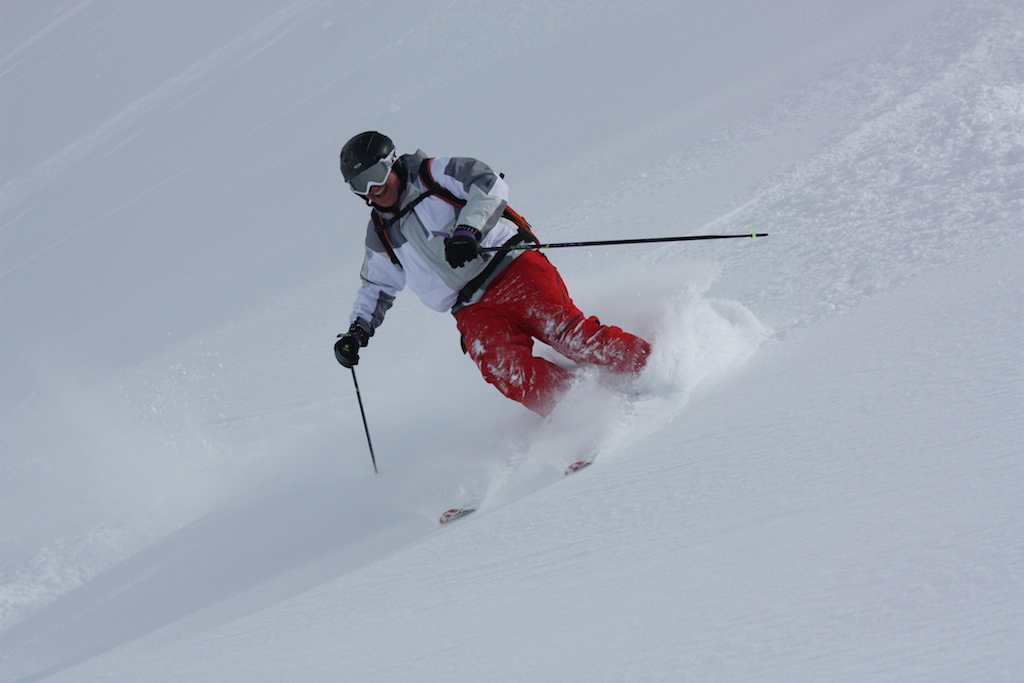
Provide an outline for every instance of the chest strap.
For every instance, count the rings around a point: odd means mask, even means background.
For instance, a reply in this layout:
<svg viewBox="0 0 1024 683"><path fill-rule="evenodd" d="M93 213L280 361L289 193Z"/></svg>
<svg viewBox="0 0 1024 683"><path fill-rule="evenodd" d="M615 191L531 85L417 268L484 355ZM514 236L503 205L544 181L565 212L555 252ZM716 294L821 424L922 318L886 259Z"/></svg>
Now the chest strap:
<svg viewBox="0 0 1024 683"><path fill-rule="evenodd" d="M412 201L392 216L386 219L375 209L371 209L371 219L373 223L375 233L386 251L392 263L401 267L401 265L397 257L390 237L388 233L388 229L406 215L413 210L416 205L429 196L435 194L435 190L429 189L419 195Z"/></svg>

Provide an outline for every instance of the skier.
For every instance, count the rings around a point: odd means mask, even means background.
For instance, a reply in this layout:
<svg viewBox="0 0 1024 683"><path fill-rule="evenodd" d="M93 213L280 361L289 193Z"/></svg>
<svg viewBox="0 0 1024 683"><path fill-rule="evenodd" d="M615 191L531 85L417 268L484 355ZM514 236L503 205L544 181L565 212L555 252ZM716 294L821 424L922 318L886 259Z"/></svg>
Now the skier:
<svg viewBox="0 0 1024 683"><path fill-rule="evenodd" d="M465 351L477 365L485 380L507 396L540 415L547 415L569 387L574 373L531 352L536 338L579 365L597 365L625 375L638 375L652 350L647 341L584 315L573 303L557 270L538 250L511 248L535 240L526 222L507 206L508 186L501 176L477 159L453 157L428 158L422 151L399 156L390 138L370 130L352 137L341 150L340 167L345 181L371 208L361 280L349 320L350 326L334 345L338 363L349 369L358 363L360 348L366 347L400 290L408 285L430 309L453 312Z"/></svg>

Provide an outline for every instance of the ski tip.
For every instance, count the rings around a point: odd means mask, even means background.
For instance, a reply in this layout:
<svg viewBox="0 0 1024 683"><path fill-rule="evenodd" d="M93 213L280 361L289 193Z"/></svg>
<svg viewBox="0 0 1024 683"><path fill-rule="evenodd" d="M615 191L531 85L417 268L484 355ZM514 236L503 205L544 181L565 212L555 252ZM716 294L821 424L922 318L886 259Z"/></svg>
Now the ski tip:
<svg viewBox="0 0 1024 683"><path fill-rule="evenodd" d="M446 511L442 514L438 522L443 525L476 511L476 508L454 508Z"/></svg>
<svg viewBox="0 0 1024 683"><path fill-rule="evenodd" d="M579 460L569 465L565 470L564 474L567 476L585 468L591 465L593 461L589 460Z"/></svg>

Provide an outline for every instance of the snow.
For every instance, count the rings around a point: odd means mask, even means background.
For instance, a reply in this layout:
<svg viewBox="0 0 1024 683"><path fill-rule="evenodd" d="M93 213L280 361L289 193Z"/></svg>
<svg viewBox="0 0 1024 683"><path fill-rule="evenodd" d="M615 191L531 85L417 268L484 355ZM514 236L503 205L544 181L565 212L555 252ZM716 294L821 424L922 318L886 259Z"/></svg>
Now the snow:
<svg viewBox="0 0 1024 683"><path fill-rule="evenodd" d="M1018 234L1024 206L1024 10L1019 2L424 3L259 0L245 3L0 1L0 681L656 681L660 680L1017 681L1024 679L1024 253ZM546 421L489 388L460 350L453 322L403 293L356 368L380 471L374 476L351 379L330 353L356 289L366 208L341 185L336 152L350 135L372 127L389 133L404 151L477 156L506 173L513 205L550 241L766 231L768 238L550 251L582 310L655 341L650 368L634 387L591 372ZM466 502L481 510L442 528L439 513ZM585 452L598 453L594 465L566 479L562 469Z"/></svg>

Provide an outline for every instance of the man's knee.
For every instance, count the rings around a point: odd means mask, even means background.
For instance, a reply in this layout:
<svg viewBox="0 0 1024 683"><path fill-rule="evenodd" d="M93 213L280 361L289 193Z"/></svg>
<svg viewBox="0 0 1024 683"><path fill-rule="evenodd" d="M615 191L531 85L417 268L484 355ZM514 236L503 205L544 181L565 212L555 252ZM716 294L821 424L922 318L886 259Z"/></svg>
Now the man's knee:
<svg viewBox="0 0 1024 683"><path fill-rule="evenodd" d="M575 325L565 333L557 349L575 362L608 367L616 372L637 373L644 367L652 349L648 342L617 327L602 325L597 317L589 317L577 320Z"/></svg>

